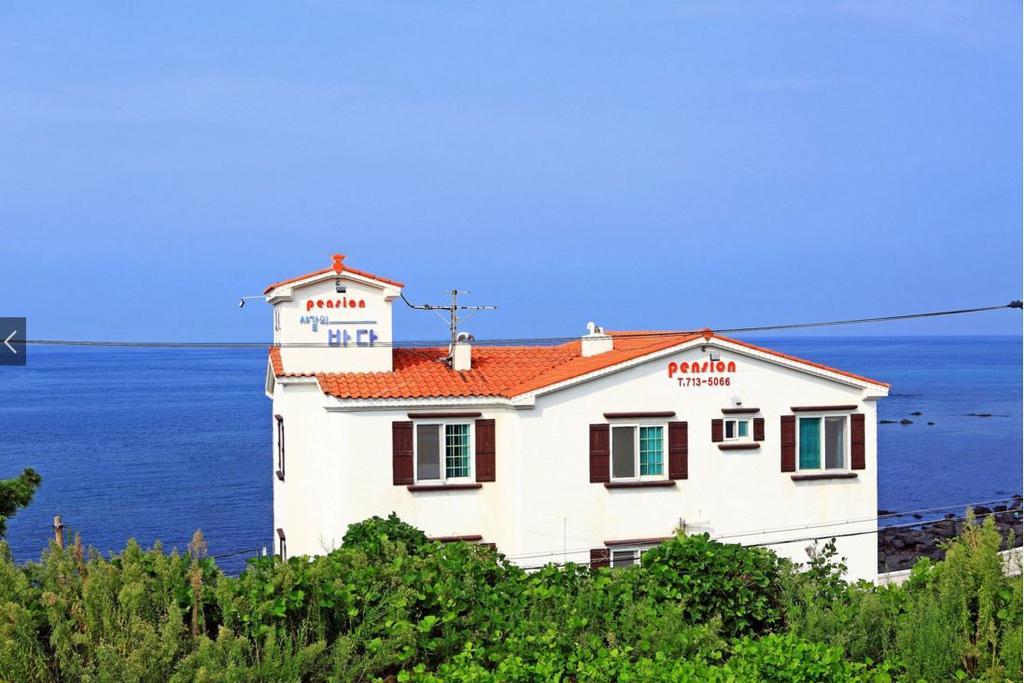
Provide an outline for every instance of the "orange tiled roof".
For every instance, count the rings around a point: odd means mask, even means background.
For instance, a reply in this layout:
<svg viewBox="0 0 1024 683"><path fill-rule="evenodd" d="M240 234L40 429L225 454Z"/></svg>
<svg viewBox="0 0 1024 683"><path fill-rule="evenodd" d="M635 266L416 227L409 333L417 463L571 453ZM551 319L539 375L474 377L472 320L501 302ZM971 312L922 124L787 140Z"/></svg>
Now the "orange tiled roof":
<svg viewBox="0 0 1024 683"><path fill-rule="evenodd" d="M328 267L323 269L270 284L264 291L264 294L268 294L272 289L309 278L335 272L334 267ZM404 287L404 284L398 281L353 268L345 265L342 271L359 275L374 280L399 287Z"/></svg>
<svg viewBox="0 0 1024 683"><path fill-rule="evenodd" d="M393 372L315 373L323 393L342 399L446 398L480 396L510 398L647 355L700 337L705 333L673 333L613 332L614 350L584 358L580 353L580 341L573 341L554 346L475 346L472 352L472 370L457 372L439 361L447 351L442 348L393 348ZM726 341L882 386L888 385L856 375L735 340L719 337ZM277 376L291 376L284 371L279 348L270 348L272 368Z"/></svg>
<svg viewBox="0 0 1024 683"><path fill-rule="evenodd" d="M283 363L280 352L280 348L276 347L271 347L269 350L269 357L272 369L275 377L285 376L286 374L284 370Z"/></svg>

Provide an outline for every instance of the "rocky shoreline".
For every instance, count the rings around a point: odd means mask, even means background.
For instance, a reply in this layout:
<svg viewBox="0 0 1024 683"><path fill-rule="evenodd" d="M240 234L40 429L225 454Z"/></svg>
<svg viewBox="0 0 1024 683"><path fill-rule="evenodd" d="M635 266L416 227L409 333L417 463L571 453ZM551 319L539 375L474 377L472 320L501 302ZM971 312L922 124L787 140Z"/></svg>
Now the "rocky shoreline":
<svg viewBox="0 0 1024 683"><path fill-rule="evenodd" d="M934 560L942 560L945 554L943 547L944 543L958 534L965 519L949 513L943 520L922 522L909 527L911 517L905 522L893 527L879 529L878 537L878 572L887 572L908 569L921 557L928 557ZM996 524L1005 541L1012 535L1015 548L1022 546L1022 496L1015 495L1003 504L990 507L979 505L974 508L975 515L980 518L991 516L995 518ZM880 509L879 515L892 514Z"/></svg>

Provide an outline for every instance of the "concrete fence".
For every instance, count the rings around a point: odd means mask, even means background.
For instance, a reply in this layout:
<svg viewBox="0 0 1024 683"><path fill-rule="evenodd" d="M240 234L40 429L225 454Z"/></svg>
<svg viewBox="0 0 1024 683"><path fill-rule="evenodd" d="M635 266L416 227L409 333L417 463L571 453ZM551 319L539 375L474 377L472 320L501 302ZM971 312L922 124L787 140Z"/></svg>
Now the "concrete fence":
<svg viewBox="0 0 1024 683"><path fill-rule="evenodd" d="M1018 547L1013 549L999 552L1003 559L1004 571L1008 576L1021 575L1022 561L1022 548ZM897 585L901 584L907 580L911 574L911 570L907 569L879 574L876 583L879 585Z"/></svg>

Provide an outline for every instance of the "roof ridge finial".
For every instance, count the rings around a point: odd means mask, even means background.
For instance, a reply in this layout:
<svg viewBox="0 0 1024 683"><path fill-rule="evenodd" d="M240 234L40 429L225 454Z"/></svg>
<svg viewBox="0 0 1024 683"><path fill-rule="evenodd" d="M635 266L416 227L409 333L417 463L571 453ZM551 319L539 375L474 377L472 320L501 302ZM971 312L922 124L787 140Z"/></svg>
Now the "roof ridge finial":
<svg viewBox="0 0 1024 683"><path fill-rule="evenodd" d="M344 269L344 265L343 262L345 258L344 254L337 253L332 255L333 262L332 267L333 270L336 274L340 275Z"/></svg>
<svg viewBox="0 0 1024 683"><path fill-rule="evenodd" d="M703 337L706 341L711 339L715 335L711 328L705 328L702 332Z"/></svg>

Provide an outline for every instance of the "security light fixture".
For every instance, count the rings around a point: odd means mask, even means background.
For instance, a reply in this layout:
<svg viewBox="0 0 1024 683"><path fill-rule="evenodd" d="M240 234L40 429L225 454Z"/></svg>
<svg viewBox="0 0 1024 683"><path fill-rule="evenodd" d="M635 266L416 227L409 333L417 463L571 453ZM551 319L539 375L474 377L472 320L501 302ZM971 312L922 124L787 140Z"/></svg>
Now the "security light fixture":
<svg viewBox="0 0 1024 683"><path fill-rule="evenodd" d="M346 286L342 284L341 278L335 280L335 287L336 293L346 293Z"/></svg>
<svg viewBox="0 0 1024 683"><path fill-rule="evenodd" d="M247 300L254 299L261 299L265 297L258 295L254 295L252 296L244 296L240 298L239 303L239 308L244 308Z"/></svg>

